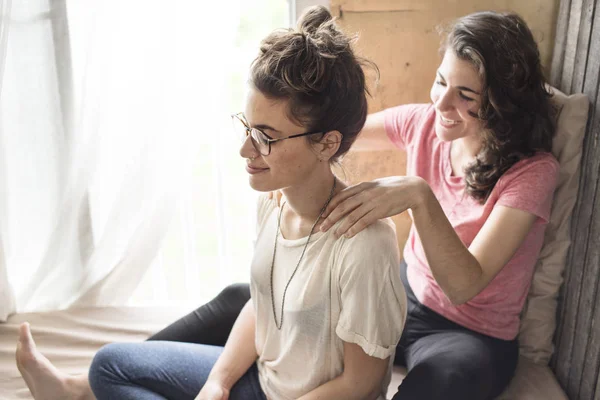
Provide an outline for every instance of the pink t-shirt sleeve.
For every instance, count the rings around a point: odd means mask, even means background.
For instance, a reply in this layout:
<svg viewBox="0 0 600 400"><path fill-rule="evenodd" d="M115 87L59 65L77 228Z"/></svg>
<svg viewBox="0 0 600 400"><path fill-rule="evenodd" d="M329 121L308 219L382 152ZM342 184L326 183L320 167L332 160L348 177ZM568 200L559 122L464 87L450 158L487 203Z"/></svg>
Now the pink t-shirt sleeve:
<svg viewBox="0 0 600 400"><path fill-rule="evenodd" d="M398 147L404 150L410 147L421 124L423 119L427 112L432 106L431 104L407 104L389 108L384 111L384 124L386 132L390 140Z"/></svg>
<svg viewBox="0 0 600 400"><path fill-rule="evenodd" d="M535 215L540 218L546 223L549 221L553 196L556 185L558 173L558 163L552 155L548 153L541 153L529 159L520 162L516 164L508 171L505 174L498 183L500 194L496 204L522 210Z"/></svg>

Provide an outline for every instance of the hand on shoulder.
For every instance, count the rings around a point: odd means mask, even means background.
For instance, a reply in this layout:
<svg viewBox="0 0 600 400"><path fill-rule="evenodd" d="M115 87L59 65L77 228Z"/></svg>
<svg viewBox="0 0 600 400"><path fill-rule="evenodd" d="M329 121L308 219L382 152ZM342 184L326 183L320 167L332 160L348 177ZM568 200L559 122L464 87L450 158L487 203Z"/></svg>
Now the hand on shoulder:
<svg viewBox="0 0 600 400"><path fill-rule="evenodd" d="M333 197L324 214L325 220L321 227L321 231L326 231L343 218L345 219L337 228L335 233L337 237L343 236L352 237L378 220L399 214L418 205L423 194L428 187L427 183L422 178L403 176L393 176L360 183L346 188Z"/></svg>

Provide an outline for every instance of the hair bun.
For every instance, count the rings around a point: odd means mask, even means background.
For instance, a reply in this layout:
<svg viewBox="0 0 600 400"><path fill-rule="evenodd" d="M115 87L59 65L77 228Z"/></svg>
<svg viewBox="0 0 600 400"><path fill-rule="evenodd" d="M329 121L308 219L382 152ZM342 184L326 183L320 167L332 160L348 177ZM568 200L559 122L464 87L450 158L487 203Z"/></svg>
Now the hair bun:
<svg viewBox="0 0 600 400"><path fill-rule="evenodd" d="M298 21L298 31L306 35L310 35L316 33L320 27L328 22L334 20L331 14L327 8L323 6L314 6L307 9L301 16Z"/></svg>

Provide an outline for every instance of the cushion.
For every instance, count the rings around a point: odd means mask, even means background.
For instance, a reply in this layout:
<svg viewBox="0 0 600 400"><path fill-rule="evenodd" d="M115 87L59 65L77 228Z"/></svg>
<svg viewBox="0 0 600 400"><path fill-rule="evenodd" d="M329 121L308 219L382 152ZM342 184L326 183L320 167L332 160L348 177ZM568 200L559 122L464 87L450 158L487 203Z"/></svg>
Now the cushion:
<svg viewBox="0 0 600 400"><path fill-rule="evenodd" d="M192 310L179 308L157 307L147 308L125 307L100 307L96 308L82 308L57 311L15 314L11 315L6 323L0 324L0 399L6 400L17 399L33 399L30 394L15 365L14 356L19 324L29 320L39 350L44 354L61 370L70 374L86 373L94 354L102 345L112 342L140 341ZM507 390L498 400L567 400L548 367L538 365L521 356L515 377ZM388 393L389 399L395 393L405 374L406 369L395 367Z"/></svg>
<svg viewBox="0 0 600 400"><path fill-rule="evenodd" d="M509 386L502 395L495 400L569 400L563 391L551 371L547 366L537 364L524 357L520 357L515 375ZM406 369L399 367L394 367L391 383L389 387L387 396L390 400L395 393L406 373Z"/></svg>
<svg viewBox="0 0 600 400"><path fill-rule="evenodd" d="M549 223L546 230L544 243L535 270L532 283L522 315L519 337L521 355L539 364L547 364L553 352L553 337L556 326L557 299L562 282L567 254L570 243L570 220L578 191L582 146L588 115L589 101L586 95L578 94L568 96L554 88L549 88L554 94L553 100L558 109L557 131L553 144L553 152L560 165L557 186Z"/></svg>
<svg viewBox="0 0 600 400"><path fill-rule="evenodd" d="M192 310L182 308L168 307L95 307L93 308L73 308L68 310L12 314L5 323L0 324L0 399L4 400L23 399L32 400L33 398L16 367L15 356L19 325L26 321L30 322L33 335L39 350L44 354L63 372L76 375L86 373L94 354L102 345L113 342L130 342L142 341L152 333L161 329Z"/></svg>

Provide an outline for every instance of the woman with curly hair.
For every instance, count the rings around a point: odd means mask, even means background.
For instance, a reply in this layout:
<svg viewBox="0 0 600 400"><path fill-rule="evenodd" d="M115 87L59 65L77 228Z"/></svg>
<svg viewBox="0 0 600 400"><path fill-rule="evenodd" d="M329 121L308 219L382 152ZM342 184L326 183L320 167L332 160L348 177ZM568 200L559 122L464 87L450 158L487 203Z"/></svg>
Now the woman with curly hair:
<svg viewBox="0 0 600 400"><path fill-rule="evenodd" d="M330 202L322 229L351 237L376 220L409 210L413 221L400 270L409 303L406 327L396 353L396 363L408 367L408 373L393 400L434 399L494 399L508 384L517 366L519 320L543 241L557 179L558 163L550 153L554 131L554 111L542 72L537 45L525 22L513 13L479 12L461 18L452 26L442 45L443 59L437 70L430 94L432 103L401 105L369 116L357 146L373 150L395 146L407 152L407 176L385 178L347 188ZM340 218L342 224L332 227Z"/></svg>

